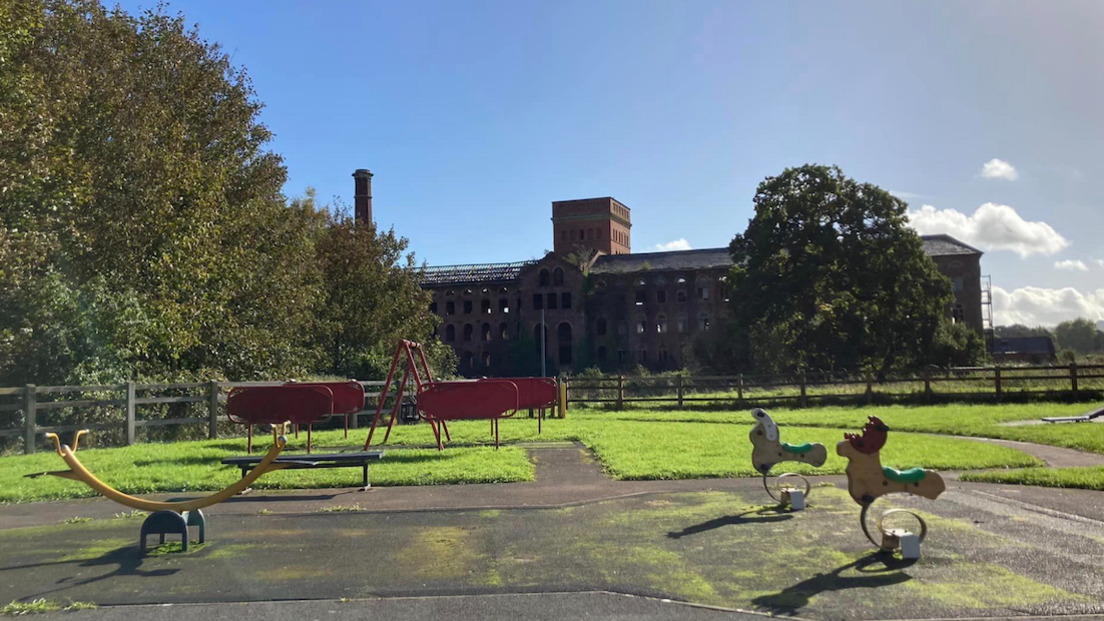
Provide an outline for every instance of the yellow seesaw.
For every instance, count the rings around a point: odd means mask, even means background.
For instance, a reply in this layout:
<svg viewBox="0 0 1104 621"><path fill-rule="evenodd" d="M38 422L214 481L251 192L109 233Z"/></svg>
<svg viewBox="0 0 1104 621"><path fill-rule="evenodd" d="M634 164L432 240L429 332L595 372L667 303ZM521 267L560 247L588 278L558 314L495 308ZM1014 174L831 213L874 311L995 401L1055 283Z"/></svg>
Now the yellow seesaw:
<svg viewBox="0 0 1104 621"><path fill-rule="evenodd" d="M280 436L264 457L255 468L240 480L220 491L205 497L185 501L169 502L150 501L126 494L101 481L86 468L75 455L80 438L89 430L81 430L76 433L72 449L67 445L62 444L56 433L46 433L46 439L54 441L58 453L68 465L70 470L40 473L32 476L48 475L83 482L101 495L120 504L136 509L153 512L158 511L174 511L179 513L193 511L225 501L246 489L257 479L265 473L285 468L286 464L273 463L286 445L286 437Z"/></svg>

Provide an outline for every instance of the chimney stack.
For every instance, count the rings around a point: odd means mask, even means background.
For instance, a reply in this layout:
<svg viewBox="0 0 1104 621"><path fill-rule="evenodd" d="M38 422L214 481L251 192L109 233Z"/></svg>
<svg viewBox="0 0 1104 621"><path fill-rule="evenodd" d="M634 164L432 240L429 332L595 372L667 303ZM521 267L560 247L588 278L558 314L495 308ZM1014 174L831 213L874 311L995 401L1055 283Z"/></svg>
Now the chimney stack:
<svg viewBox="0 0 1104 621"><path fill-rule="evenodd" d="M373 174L367 169L358 169L351 175L355 178L354 210L356 222L368 226L373 226L371 181Z"/></svg>

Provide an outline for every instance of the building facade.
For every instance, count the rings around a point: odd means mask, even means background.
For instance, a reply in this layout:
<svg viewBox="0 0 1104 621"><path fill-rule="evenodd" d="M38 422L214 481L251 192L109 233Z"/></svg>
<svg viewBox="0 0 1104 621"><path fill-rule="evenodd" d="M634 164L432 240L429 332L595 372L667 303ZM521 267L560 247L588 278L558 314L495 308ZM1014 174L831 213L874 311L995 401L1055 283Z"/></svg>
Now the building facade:
<svg viewBox="0 0 1104 621"><path fill-rule="evenodd" d="M533 375L577 371L596 365L611 368L641 365L655 371L681 368L681 355L693 338L710 331L727 313L724 277L734 263L727 248L645 253L631 253L631 209L611 197L552 202L553 250L541 259L520 262L427 267L421 286L432 294L431 310L442 320L435 334L458 353L460 373L470 377L515 374ZM980 267L981 252L947 235L923 236L925 251L952 282L955 299L946 310L949 317L983 333L985 328ZM357 221L371 223L371 172L355 172Z"/></svg>

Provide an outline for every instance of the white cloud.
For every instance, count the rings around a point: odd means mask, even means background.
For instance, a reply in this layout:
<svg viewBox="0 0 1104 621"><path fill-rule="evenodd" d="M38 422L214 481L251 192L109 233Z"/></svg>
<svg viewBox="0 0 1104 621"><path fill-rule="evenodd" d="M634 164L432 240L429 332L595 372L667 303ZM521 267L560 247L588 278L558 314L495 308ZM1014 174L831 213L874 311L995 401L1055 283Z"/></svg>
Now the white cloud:
<svg viewBox="0 0 1104 621"><path fill-rule="evenodd" d="M1089 268L1082 260L1064 260L1062 261L1058 261L1054 263L1054 267L1061 270L1078 271L1086 272Z"/></svg>
<svg viewBox="0 0 1104 621"><path fill-rule="evenodd" d="M978 208L973 215L967 215L954 209L941 210L929 205L923 205L918 211L910 211L908 215L911 225L922 234L948 234L967 243L979 246L984 250L1010 250L1024 257L1034 254L1053 255L1070 245L1069 241L1044 222L1039 221L1033 222L1024 220L1011 206L986 203Z"/></svg>
<svg viewBox="0 0 1104 621"><path fill-rule="evenodd" d="M1054 289L1034 287L1022 287L1009 292L999 287L993 287L994 322L999 325L1007 325L1017 323L1031 326L1040 325L1052 326L1064 321L1081 317L1085 317L1098 322L1104 320L1104 289L1084 293L1072 288Z"/></svg>
<svg viewBox="0 0 1104 621"><path fill-rule="evenodd" d="M892 195L903 200L926 198L929 198L926 196L921 194L903 191L896 190L892 190L892 189L887 191Z"/></svg>
<svg viewBox="0 0 1104 621"><path fill-rule="evenodd" d="M1094 259L1094 261L1100 268L1104 269L1104 259Z"/></svg>
<svg viewBox="0 0 1104 621"><path fill-rule="evenodd" d="M995 158L983 164L982 175L984 178L991 179L1000 178L1012 181L1018 180L1018 173L1012 165L1005 161Z"/></svg>
<svg viewBox="0 0 1104 621"><path fill-rule="evenodd" d="M651 249L659 252L685 250L692 250L691 246L687 240L683 238L682 238L666 243L657 244Z"/></svg>

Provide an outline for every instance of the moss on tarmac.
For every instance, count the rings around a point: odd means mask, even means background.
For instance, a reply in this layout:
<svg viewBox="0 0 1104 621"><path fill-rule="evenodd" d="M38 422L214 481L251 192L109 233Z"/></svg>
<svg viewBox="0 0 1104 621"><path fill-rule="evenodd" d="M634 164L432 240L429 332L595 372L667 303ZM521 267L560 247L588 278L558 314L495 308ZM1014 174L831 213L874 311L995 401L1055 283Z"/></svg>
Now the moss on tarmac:
<svg viewBox="0 0 1104 621"><path fill-rule="evenodd" d="M221 515L209 520L207 546L189 554L139 558L135 545L139 521L107 520L0 532L0 585L12 598L28 600L41 597L115 604L601 590L656 596L713 605L824 619L954 617L1011 614L1091 613L1104 611L1100 583L1066 578L1098 573L1104 548L1094 531L1075 536L1076 554L1040 526L1034 534L1012 537L983 527L994 516L955 502L906 500L899 504L922 510L932 529L921 562L911 564L873 551L857 526L859 509L841 489L817 487L806 511L791 513L764 504L762 493L694 492L644 495L574 506L567 510L444 511L281 515Z"/></svg>

